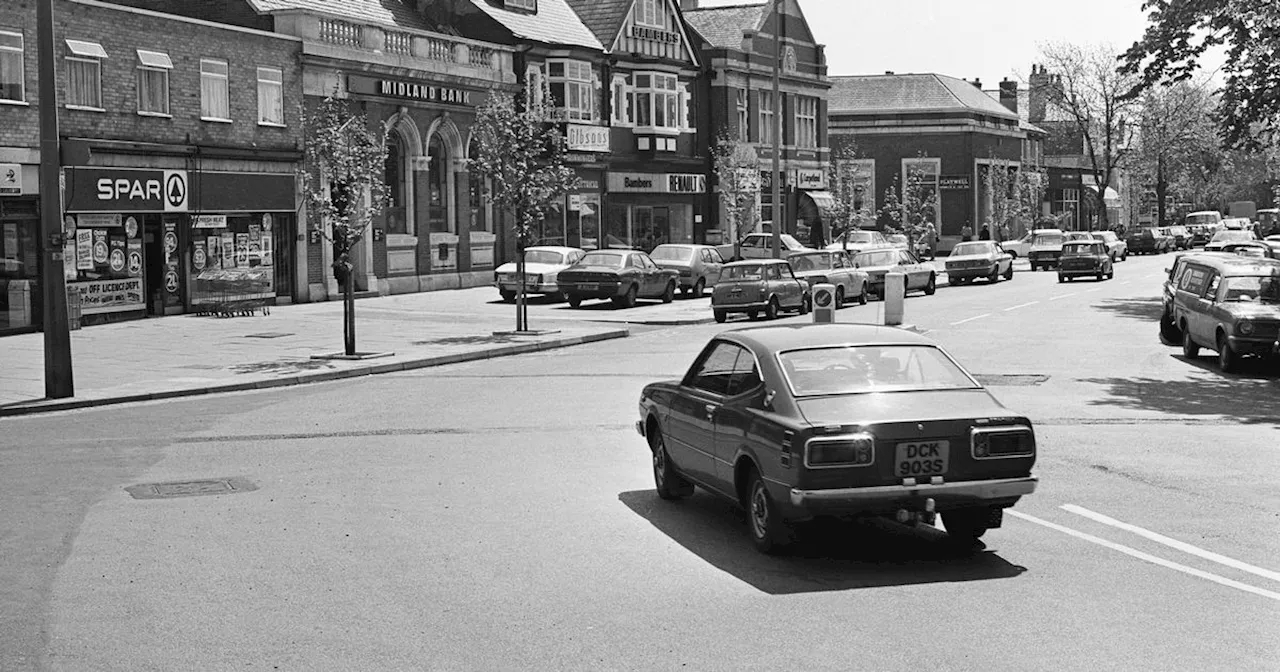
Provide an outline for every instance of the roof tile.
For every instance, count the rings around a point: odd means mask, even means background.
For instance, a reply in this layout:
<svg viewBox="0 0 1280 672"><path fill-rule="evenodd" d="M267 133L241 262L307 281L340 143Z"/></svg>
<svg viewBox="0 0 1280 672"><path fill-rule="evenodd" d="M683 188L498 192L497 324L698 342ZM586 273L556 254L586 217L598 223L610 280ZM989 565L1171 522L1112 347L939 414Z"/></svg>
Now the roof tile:
<svg viewBox="0 0 1280 672"><path fill-rule="evenodd" d="M613 44L635 0L566 0L572 9L576 12L582 22L606 48Z"/></svg>
<svg viewBox="0 0 1280 672"><path fill-rule="evenodd" d="M1017 115L970 83L957 78L930 73L919 74L840 76L833 76L829 99L830 113L858 113L937 110L971 111L1017 120Z"/></svg>
<svg viewBox="0 0 1280 672"><path fill-rule="evenodd" d="M511 31L515 36L548 44L586 47L603 51L603 45L564 0L538 0L536 13L509 11L490 4L484 0L470 0L474 6Z"/></svg>
<svg viewBox="0 0 1280 672"><path fill-rule="evenodd" d="M723 48L740 48L744 30L758 30L765 17L766 4L757 4L702 8L683 11L687 24L712 46Z"/></svg>

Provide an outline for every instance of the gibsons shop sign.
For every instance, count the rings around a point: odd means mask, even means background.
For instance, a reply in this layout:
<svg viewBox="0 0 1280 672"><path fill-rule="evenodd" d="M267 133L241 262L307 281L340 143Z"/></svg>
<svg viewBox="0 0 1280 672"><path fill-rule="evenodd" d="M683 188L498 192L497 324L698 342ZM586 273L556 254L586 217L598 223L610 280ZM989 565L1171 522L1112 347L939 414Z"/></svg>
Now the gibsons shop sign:
<svg viewBox="0 0 1280 672"><path fill-rule="evenodd" d="M399 80L379 79L355 75L348 75L348 90L352 93L413 100L426 102L467 106L474 106L479 103L480 93L465 89L438 85L429 83L409 82Z"/></svg>

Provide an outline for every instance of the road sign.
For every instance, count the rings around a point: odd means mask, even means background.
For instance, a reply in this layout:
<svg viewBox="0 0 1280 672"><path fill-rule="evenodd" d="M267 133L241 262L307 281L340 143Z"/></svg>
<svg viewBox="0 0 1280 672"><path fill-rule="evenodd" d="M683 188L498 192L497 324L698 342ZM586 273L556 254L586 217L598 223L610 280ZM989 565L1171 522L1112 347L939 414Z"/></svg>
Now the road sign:
<svg viewBox="0 0 1280 672"><path fill-rule="evenodd" d="M835 311L838 307L835 300L836 290L835 285L824 283L814 285L812 290L813 312L813 323L835 323Z"/></svg>

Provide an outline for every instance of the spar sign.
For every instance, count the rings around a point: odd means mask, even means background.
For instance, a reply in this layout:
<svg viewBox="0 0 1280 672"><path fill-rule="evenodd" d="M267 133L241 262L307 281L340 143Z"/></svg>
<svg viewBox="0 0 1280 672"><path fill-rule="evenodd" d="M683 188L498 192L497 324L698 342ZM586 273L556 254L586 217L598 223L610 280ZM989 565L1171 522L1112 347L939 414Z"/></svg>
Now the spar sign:
<svg viewBox="0 0 1280 672"><path fill-rule="evenodd" d="M189 183L187 170L148 170L144 169L68 167L65 171L67 176L66 201L64 205L67 212L106 212L115 213L138 212L186 212L189 208Z"/></svg>

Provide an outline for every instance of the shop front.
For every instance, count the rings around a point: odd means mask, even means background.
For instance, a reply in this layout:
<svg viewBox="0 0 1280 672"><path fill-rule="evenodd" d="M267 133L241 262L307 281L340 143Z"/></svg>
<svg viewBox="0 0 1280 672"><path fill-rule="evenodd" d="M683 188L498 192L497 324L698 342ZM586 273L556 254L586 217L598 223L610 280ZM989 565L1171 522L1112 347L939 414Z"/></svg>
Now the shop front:
<svg viewBox="0 0 1280 672"><path fill-rule="evenodd" d="M835 198L827 189L826 171L819 169L796 169L791 183L796 185L797 198L796 211L796 226L794 234L799 241L812 247L820 249L831 239L831 230L834 223L832 215L835 205Z"/></svg>
<svg viewBox="0 0 1280 672"><path fill-rule="evenodd" d="M604 243L602 247L650 250L663 243L694 243L694 222L700 222L707 186L707 175L695 173L645 173L616 171L607 173L607 202L603 233Z"/></svg>
<svg viewBox="0 0 1280 672"><path fill-rule="evenodd" d="M0 163L0 335L39 329L42 322L42 296L40 288L39 250L38 245L40 229L38 210L37 164Z"/></svg>
<svg viewBox="0 0 1280 672"><path fill-rule="evenodd" d="M65 263L67 286L79 293L82 322L88 324L145 316L214 311L233 303L274 304L280 296L288 300L293 286L292 250L297 205L293 172L265 173L223 172L197 170L88 167L65 168Z"/></svg>

